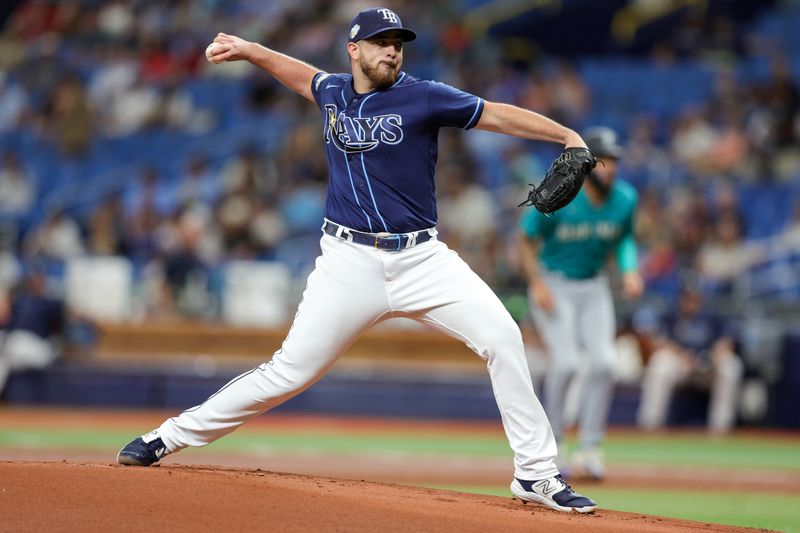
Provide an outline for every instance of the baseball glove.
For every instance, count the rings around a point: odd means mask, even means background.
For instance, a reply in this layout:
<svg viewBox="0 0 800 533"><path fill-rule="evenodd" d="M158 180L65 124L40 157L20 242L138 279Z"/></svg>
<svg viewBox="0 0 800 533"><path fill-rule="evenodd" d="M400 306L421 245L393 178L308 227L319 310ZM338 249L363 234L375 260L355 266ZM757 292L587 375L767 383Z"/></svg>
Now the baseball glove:
<svg viewBox="0 0 800 533"><path fill-rule="evenodd" d="M572 147L564 150L557 159L553 161L544 178L538 187L531 184L527 199L517 207L533 206L542 213L548 215L565 206L573 200L579 191L587 175L593 170L597 163L596 159L587 148Z"/></svg>

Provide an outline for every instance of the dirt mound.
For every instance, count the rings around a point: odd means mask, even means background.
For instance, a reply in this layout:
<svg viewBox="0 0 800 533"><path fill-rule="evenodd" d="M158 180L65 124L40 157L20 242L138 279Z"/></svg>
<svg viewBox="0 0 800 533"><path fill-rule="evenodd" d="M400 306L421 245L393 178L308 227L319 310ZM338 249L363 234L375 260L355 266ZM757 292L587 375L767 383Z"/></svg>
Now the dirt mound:
<svg viewBox="0 0 800 533"><path fill-rule="evenodd" d="M7 462L0 462L0 514L4 531L247 531L307 532L312 531L382 532L411 531L449 532L530 531L556 530L560 533L598 531L657 531L672 532L706 530L723 531L753 531L748 529L611 511L600 510L593 515L564 514L505 498L403 486L229 468L175 465L152 468L133 468L101 463L45 462Z"/></svg>

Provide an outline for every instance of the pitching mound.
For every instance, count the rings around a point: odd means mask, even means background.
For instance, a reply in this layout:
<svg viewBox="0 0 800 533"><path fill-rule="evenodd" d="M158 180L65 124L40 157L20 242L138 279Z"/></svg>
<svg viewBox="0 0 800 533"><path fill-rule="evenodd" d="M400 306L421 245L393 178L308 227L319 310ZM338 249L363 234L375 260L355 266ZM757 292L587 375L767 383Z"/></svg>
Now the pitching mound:
<svg viewBox="0 0 800 533"><path fill-rule="evenodd" d="M744 531L748 529L611 511L600 510L593 515L564 514L505 498L393 485L247 470L200 467L165 466L150 468L140 468L94 463L0 462L0 514L4 531L269 531L292 532L327 531L367 532L422 531L443 532L531 531L588 532L652 531L675 532L707 529L717 531Z"/></svg>

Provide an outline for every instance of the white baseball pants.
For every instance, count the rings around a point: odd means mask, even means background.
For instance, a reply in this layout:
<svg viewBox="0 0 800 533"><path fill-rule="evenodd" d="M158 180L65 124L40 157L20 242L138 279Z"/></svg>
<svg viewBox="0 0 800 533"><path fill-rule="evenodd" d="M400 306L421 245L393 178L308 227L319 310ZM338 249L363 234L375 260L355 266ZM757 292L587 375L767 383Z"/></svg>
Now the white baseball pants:
<svg viewBox="0 0 800 533"><path fill-rule="evenodd" d="M605 436L609 409L614 387L616 351L614 340L616 324L612 298L607 277L603 275L584 280L570 279L555 273L546 272L542 275L551 292L555 304L552 312L546 312L533 305L531 309L535 323L549 355L549 365L545 380L545 407L557 440L562 440L565 430L564 415L567 391L581 364L582 378L578 412L579 446L585 448L599 446ZM581 361L581 355L585 355L585 360Z"/></svg>
<svg viewBox="0 0 800 533"><path fill-rule="evenodd" d="M647 429L661 429L666 423L674 391L679 385L690 382L696 372L681 354L668 348L662 348L653 353L645 370L642 382L642 395L637 416L639 425ZM723 432L731 430L736 420L737 406L744 370L744 366L738 356L732 353L727 353L721 358L712 358L712 363L710 387L711 395L708 411L708 426L712 431Z"/></svg>
<svg viewBox="0 0 800 533"><path fill-rule="evenodd" d="M280 404L315 384L361 333L380 321L397 316L408 317L428 324L451 336L462 340L486 362L505 431L514 455L516 477L530 481L550 477L558 473L554 462L556 443L545 413L533 391L519 328L497 297L457 254L435 239L398 252L388 252L325 235L321 240L322 255L318 257L292 325L282 346L269 361L235 378L202 404L164 422L158 430L170 453L188 446L203 446L232 431L248 420Z"/></svg>
<svg viewBox="0 0 800 533"><path fill-rule="evenodd" d="M43 339L36 334L25 330L14 330L9 332L0 332L0 393L2 393L11 371L26 369L39 369L44 368L53 363L58 356L52 343L47 339Z"/></svg>

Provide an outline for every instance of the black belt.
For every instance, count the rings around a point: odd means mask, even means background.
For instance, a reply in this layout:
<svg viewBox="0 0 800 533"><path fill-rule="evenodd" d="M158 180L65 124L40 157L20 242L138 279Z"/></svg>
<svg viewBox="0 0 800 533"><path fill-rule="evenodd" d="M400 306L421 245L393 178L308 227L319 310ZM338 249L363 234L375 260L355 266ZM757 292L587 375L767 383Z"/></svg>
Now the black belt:
<svg viewBox="0 0 800 533"><path fill-rule="evenodd" d="M409 233L401 233L397 234L385 233L367 233L354 230L326 220L322 227L322 229L326 234L352 242L363 245L385 250L399 251L429 241L436 234L435 230L422 230Z"/></svg>

